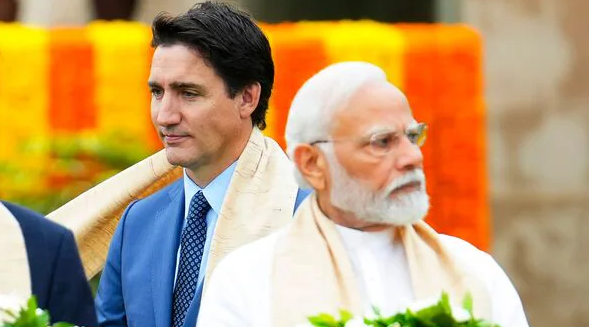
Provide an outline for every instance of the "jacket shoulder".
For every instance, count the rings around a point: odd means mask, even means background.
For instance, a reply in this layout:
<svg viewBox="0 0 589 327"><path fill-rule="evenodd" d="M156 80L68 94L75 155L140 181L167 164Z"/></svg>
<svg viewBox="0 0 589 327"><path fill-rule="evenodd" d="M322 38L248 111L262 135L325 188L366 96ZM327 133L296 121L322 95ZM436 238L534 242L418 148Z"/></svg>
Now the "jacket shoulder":
<svg viewBox="0 0 589 327"><path fill-rule="evenodd" d="M59 238L68 231L66 228L51 220L46 218L45 216L32 210L16 204L8 202L2 202L17 220L24 234L25 240L31 237L36 238L43 236L42 238Z"/></svg>
<svg viewBox="0 0 589 327"><path fill-rule="evenodd" d="M164 188L142 199L136 201L129 205L129 214L134 214L137 212L145 212L145 211L154 213L154 207L161 207L167 204L176 197L184 194L183 184L183 180L184 179L180 178Z"/></svg>

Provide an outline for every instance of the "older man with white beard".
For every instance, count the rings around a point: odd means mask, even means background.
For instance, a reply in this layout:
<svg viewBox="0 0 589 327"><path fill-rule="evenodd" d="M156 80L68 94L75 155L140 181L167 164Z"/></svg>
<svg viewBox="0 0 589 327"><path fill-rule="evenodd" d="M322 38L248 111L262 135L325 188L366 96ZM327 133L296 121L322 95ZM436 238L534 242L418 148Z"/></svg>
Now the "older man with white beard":
<svg viewBox="0 0 589 327"><path fill-rule="evenodd" d="M256 242L244 246L226 257L215 270L204 297L197 327L292 327L305 322L307 317L322 312L336 313L338 309L346 309L358 315L367 314L374 305L386 313L401 310L414 302L437 299L442 291L449 293L451 301L460 302L467 292L473 297L475 315L495 322L503 327L528 326L519 296L507 276L492 257L460 239L438 234L423 221L429 208L420 148L425 140L427 127L413 118L407 99L400 90L387 81L385 73L378 67L363 62L345 62L329 66L308 80L297 93L290 109L286 132L288 152L296 167L296 174L300 184L315 191L299 208L292 223L284 229Z"/></svg>

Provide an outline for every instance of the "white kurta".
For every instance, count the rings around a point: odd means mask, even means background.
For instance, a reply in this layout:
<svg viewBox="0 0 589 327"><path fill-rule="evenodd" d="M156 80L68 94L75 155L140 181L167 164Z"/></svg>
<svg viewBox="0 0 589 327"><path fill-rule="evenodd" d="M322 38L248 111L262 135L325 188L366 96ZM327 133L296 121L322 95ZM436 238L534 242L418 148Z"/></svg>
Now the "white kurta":
<svg viewBox="0 0 589 327"><path fill-rule="evenodd" d="M283 230L235 250L219 263L211 279L209 287L202 302L197 327L271 327L271 302L270 295L272 262L276 240L283 234ZM390 233L368 233L337 226L350 257L367 313L371 313L371 306L375 305L382 309L383 313L391 313L404 308L415 300L412 290L408 264L402 244L398 243L391 244ZM493 321L503 327L527 327L528 323L519 297L513 285L502 269L491 256L462 240L450 236L440 235L442 242L452 254L482 279L491 295L492 313ZM301 285L301 287L312 287L312 285Z"/></svg>

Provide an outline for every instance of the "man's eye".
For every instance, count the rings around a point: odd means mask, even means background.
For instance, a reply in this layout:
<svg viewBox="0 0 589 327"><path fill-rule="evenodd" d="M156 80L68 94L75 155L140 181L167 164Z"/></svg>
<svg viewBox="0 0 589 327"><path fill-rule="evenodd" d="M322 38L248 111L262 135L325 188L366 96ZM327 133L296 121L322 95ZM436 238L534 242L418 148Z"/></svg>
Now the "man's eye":
<svg viewBox="0 0 589 327"><path fill-rule="evenodd" d="M152 95L153 96L157 98L161 97L163 95L163 91L159 89L151 89L151 91L150 91Z"/></svg>
<svg viewBox="0 0 589 327"><path fill-rule="evenodd" d="M420 147L425 143L426 137L427 136L426 129L422 129L420 130L412 131L407 133L407 137L410 141L412 143Z"/></svg>
<svg viewBox="0 0 589 327"><path fill-rule="evenodd" d="M198 95L198 94L193 92L187 91L183 91L182 93L183 97L191 99L199 96Z"/></svg>
<svg viewBox="0 0 589 327"><path fill-rule="evenodd" d="M393 144L394 140L394 136L391 134L383 134L385 135L380 135L374 136L371 140L371 145L375 147L382 148L387 148L391 146Z"/></svg>
<svg viewBox="0 0 589 327"><path fill-rule="evenodd" d="M411 143L416 144L420 136L420 134L416 132L411 132L406 134Z"/></svg>

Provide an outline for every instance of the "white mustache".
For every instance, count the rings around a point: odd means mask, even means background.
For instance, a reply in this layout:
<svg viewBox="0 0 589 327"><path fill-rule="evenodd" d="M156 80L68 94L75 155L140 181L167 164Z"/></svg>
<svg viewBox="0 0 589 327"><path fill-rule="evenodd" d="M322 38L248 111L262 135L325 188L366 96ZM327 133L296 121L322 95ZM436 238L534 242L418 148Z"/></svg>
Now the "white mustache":
<svg viewBox="0 0 589 327"><path fill-rule="evenodd" d="M390 183L385 190L384 194L387 196L397 189L407 185L408 184L416 182L420 183L421 187L419 188L422 190L424 189L425 181L425 175L422 169L415 169L395 179Z"/></svg>

